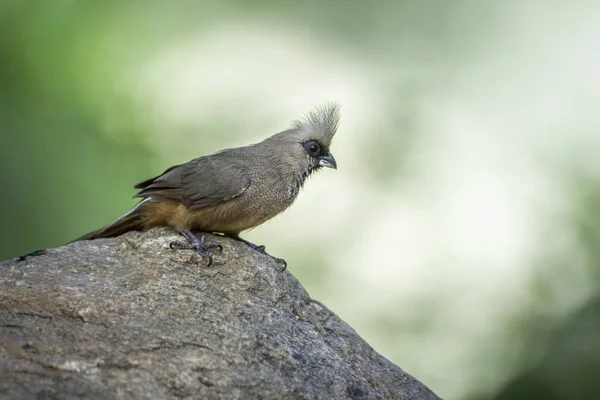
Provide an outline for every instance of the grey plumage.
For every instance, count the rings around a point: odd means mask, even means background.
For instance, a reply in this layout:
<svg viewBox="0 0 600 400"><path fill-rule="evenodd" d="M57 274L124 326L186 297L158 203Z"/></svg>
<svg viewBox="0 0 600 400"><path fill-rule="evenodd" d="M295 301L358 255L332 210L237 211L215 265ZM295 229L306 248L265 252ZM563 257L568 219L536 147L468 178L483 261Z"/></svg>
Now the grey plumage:
<svg viewBox="0 0 600 400"><path fill-rule="evenodd" d="M140 190L135 196L143 199L134 209L111 225L83 236L79 240L115 236L130 230L142 230L157 226L171 226L183 232L190 231L219 232L237 238L240 232L257 226L283 211L292 204L308 176L322 167L337 168L335 160L328 150L339 125L339 107L332 103L316 109L301 119L294 121L291 128L276 134L258 143L243 147L222 150L212 155L200 157L168 169L160 175L142 182L134 186Z"/></svg>
<svg viewBox="0 0 600 400"><path fill-rule="evenodd" d="M329 147L338 127L340 117L339 106L334 103L329 103L308 114L303 118L294 121L292 129L303 134L307 137L314 137L319 139L324 146Z"/></svg>

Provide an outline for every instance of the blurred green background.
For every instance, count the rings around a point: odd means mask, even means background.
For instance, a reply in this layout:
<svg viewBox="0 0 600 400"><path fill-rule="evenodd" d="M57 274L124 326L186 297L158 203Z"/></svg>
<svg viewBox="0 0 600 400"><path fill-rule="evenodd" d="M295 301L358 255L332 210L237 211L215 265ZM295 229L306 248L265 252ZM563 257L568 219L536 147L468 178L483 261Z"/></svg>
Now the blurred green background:
<svg viewBox="0 0 600 400"><path fill-rule="evenodd" d="M249 240L266 244L271 253L287 259L290 269L315 297L337 312L380 352L448 399L596 399L600 386L600 102L600 5L594 1L307 1L16 1L0 0L0 182L1 260L44 247L58 246L117 218L135 204L132 185L180 162L224 148L252 143L286 128L292 120L327 100L342 104L342 123L332 147L340 168L313 177L291 210L246 235Z"/></svg>

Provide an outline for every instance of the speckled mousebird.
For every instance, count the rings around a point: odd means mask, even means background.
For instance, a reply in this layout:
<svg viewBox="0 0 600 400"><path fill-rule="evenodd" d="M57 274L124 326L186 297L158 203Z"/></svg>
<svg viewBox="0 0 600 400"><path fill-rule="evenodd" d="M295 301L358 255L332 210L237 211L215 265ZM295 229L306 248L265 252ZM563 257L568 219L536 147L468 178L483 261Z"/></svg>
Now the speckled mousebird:
<svg viewBox="0 0 600 400"><path fill-rule="evenodd" d="M265 253L265 246L257 246L239 237L240 232L256 227L285 210L293 203L308 176L323 167L337 169L337 164L329 149L339 123L339 107L335 104L329 104L318 108L293 123L291 128L276 134L258 143L243 147L222 150L214 154L197 158L183 164L173 166L160 175L135 185L140 190L135 196L142 200L130 211L111 224L81 237L75 241L113 237L135 230L145 230L153 227L168 226L180 231L188 241L173 241L170 248L193 249L208 259L208 266L212 263L212 249L217 248L222 251L220 243L204 243L204 235L199 238L192 232L209 232L218 233L245 242L254 249Z"/></svg>

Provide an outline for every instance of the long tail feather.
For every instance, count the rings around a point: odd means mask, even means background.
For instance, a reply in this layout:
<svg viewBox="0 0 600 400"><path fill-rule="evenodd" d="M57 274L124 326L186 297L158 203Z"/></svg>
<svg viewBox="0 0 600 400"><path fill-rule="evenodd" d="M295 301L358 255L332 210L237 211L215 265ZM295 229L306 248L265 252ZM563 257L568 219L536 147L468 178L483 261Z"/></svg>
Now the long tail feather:
<svg viewBox="0 0 600 400"><path fill-rule="evenodd" d="M135 230L142 230L143 226L141 224L138 215L134 216L130 216L123 219L120 219L106 226L94 231L88 233L72 241L73 242L85 240L90 240L102 238L109 238L118 236L130 231Z"/></svg>
<svg viewBox="0 0 600 400"><path fill-rule="evenodd" d="M102 238L109 238L118 236L133 230L143 230L143 225L140 216L139 206L147 200L146 199L139 203L129 212L118 219L114 222L99 229L88 233L70 242L70 243L85 240L90 240Z"/></svg>

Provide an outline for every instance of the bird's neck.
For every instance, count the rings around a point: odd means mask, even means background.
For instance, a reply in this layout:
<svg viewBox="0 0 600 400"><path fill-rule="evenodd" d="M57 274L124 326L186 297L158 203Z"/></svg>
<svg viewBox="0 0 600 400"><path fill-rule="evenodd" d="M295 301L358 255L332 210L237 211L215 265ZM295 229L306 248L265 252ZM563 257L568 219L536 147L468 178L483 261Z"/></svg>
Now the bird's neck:
<svg viewBox="0 0 600 400"><path fill-rule="evenodd" d="M302 168L298 170L293 175L293 180L291 192L295 198L304 184L306 180L312 173L317 169L305 167L307 168Z"/></svg>

